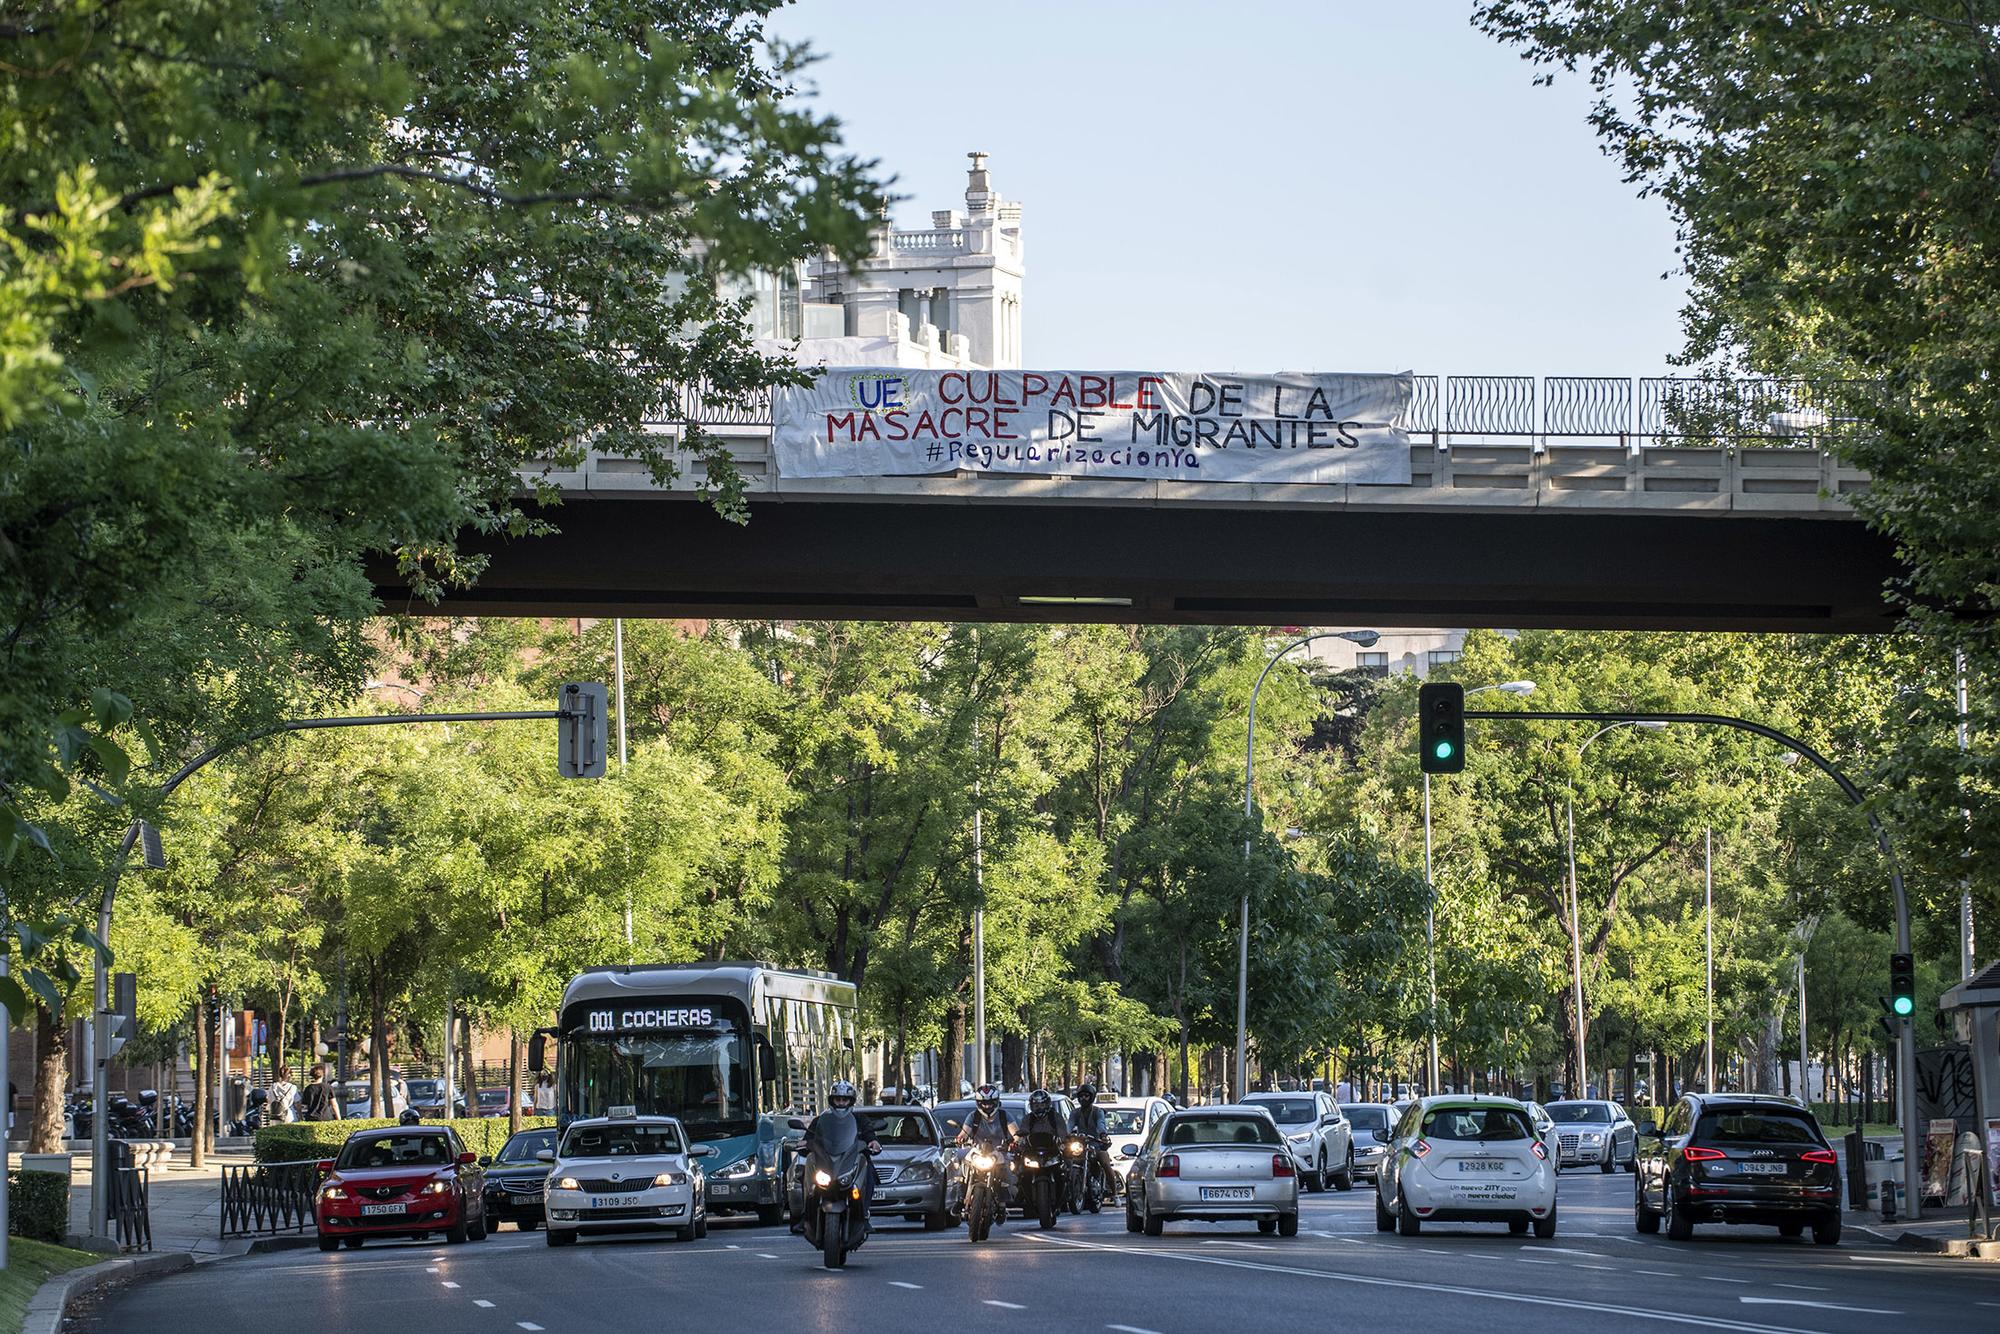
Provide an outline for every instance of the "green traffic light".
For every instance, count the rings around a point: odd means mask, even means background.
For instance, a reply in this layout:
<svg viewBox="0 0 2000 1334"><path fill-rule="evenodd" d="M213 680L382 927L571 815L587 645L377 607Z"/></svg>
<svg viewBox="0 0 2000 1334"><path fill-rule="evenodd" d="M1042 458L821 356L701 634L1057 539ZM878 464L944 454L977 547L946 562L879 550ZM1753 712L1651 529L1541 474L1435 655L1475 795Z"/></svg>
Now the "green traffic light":
<svg viewBox="0 0 2000 1334"><path fill-rule="evenodd" d="M1454 752L1453 744L1448 740L1439 740L1434 747L1434 755L1438 760L1449 760Z"/></svg>
<svg viewBox="0 0 2000 1334"><path fill-rule="evenodd" d="M1913 1013L1914 1003L1912 996L1900 995L1893 998L1893 1009L1898 1016L1907 1016Z"/></svg>

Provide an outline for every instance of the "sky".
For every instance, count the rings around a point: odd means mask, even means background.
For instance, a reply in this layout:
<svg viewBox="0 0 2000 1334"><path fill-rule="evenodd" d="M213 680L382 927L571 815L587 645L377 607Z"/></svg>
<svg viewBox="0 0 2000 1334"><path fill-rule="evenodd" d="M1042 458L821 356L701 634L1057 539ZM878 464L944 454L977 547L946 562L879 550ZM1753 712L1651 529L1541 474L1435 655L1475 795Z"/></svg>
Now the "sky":
<svg viewBox="0 0 2000 1334"><path fill-rule="evenodd" d="M1536 88L1532 67L1470 26L1471 0L1105 0L885 3L880 0L804 0L772 17L775 35L808 43L823 59L807 73L818 111L839 117L849 149L895 178L897 226L928 227L931 210L962 206L968 150L987 151L995 189L1025 207L1024 365L1067 369L1414 371L1421 374L1661 375L1681 343L1673 227L1660 201L1639 199L1587 125L1588 87L1575 75Z"/></svg>

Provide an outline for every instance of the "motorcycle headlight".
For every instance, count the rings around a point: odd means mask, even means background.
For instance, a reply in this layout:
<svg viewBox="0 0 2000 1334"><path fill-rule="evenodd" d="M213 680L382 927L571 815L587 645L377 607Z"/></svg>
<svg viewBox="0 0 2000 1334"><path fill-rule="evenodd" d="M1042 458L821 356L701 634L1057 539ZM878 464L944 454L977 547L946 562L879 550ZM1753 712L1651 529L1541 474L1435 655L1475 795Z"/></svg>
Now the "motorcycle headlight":
<svg viewBox="0 0 2000 1334"><path fill-rule="evenodd" d="M1077 1140L1068 1141L1066 1148L1066 1152L1072 1156L1080 1156L1083 1152L1083 1145L1081 1141Z"/></svg>
<svg viewBox="0 0 2000 1334"><path fill-rule="evenodd" d="M814 1181L817 1186L824 1188L833 1184L833 1177L824 1170L815 1170Z"/></svg>
<svg viewBox="0 0 2000 1334"><path fill-rule="evenodd" d="M572 1176L565 1176L558 1179L554 1182L555 1188L563 1190L577 1190L581 1188L577 1179Z"/></svg>
<svg viewBox="0 0 2000 1334"><path fill-rule="evenodd" d="M970 1165L979 1170L985 1170L993 1167L994 1161L991 1155L983 1152L975 1152L969 1159Z"/></svg>

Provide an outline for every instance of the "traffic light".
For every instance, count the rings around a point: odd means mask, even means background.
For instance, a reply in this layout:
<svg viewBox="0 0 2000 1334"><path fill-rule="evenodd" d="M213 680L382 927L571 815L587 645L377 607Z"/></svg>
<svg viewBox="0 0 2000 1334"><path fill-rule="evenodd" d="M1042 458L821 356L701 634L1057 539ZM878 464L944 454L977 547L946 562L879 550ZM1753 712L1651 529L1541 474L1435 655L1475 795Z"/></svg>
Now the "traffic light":
<svg viewBox="0 0 2000 1334"><path fill-rule="evenodd" d="M1420 687L1418 704L1419 722L1420 769L1426 773L1457 773L1464 769L1464 687L1457 682L1426 683Z"/></svg>
<svg viewBox="0 0 2000 1334"><path fill-rule="evenodd" d="M111 1004L107 1013L107 1049L102 1059L108 1062L136 1033L136 975L132 973L117 973L112 976L112 991Z"/></svg>
<svg viewBox="0 0 2000 1334"><path fill-rule="evenodd" d="M1905 1017L1912 1015L1915 1008L1915 976L1913 956L1905 952L1891 955L1890 972L1890 1005L1896 1016Z"/></svg>
<svg viewBox="0 0 2000 1334"><path fill-rule="evenodd" d="M571 778L595 778L606 773L607 721L605 703L605 688L601 683L573 682L562 686L558 703L562 716L558 721L560 775Z"/></svg>

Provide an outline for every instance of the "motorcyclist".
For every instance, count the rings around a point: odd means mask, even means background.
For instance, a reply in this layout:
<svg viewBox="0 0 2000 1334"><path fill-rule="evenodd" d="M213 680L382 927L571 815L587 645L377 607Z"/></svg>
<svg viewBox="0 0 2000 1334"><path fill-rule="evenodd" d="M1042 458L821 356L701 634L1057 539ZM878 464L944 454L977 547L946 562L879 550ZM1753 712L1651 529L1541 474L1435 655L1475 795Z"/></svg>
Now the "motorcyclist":
<svg viewBox="0 0 2000 1334"><path fill-rule="evenodd" d="M854 1124L854 1139L862 1143L870 1156L880 1152L879 1132L872 1118L856 1113L857 1092L854 1085L845 1078L834 1082L829 1091L827 1110L812 1119L805 1133L805 1148L808 1153L823 1146L825 1133L837 1118L851 1119ZM876 1173L871 1156L865 1175L867 1190L862 1201L864 1218L871 1210L877 1184ZM800 1224L795 1223L793 1231L801 1230Z"/></svg>
<svg viewBox="0 0 2000 1334"><path fill-rule="evenodd" d="M1008 1151L1015 1137L1015 1127L999 1100L999 1090L990 1083L980 1085L974 1095L974 1110L966 1119L954 1140L957 1145L974 1144L998 1157L1003 1198L1011 1198L1014 1191L1014 1175Z"/></svg>
<svg viewBox="0 0 2000 1334"><path fill-rule="evenodd" d="M414 1107L405 1107L398 1117L398 1123L402 1126L415 1126L423 1124L420 1113Z"/></svg>
<svg viewBox="0 0 2000 1334"><path fill-rule="evenodd" d="M1078 1088L1076 1095L1076 1109L1072 1117L1070 1131L1086 1141L1086 1173L1093 1165L1099 1173L1096 1189L1108 1188L1116 1179L1108 1151L1109 1135L1103 1111L1095 1105L1097 1090L1093 1083L1086 1082Z"/></svg>

